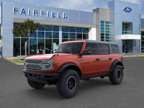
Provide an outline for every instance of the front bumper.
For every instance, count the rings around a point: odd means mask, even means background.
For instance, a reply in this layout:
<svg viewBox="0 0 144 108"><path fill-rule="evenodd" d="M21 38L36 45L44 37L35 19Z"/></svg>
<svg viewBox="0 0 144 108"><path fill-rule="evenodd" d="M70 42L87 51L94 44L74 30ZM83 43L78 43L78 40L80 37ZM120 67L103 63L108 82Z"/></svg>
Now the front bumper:
<svg viewBox="0 0 144 108"><path fill-rule="evenodd" d="M23 73L24 71L25 76L28 80L32 80L38 82L44 83L48 83L54 81L56 81L58 79L58 75L56 74L47 74L47 72L44 72L40 71L42 72L38 71L36 73L36 71L34 72L30 71L25 71L24 69Z"/></svg>

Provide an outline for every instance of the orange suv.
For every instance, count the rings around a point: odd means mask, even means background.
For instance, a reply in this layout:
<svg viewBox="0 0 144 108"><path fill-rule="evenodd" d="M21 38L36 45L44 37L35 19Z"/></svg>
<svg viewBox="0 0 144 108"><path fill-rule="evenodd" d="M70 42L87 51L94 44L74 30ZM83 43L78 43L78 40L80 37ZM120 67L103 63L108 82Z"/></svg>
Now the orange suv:
<svg viewBox="0 0 144 108"><path fill-rule="evenodd" d="M87 80L91 78L98 77L104 78L105 77L109 77L111 83L116 85L121 83L123 79L123 68L124 70L123 62L123 58L119 50L118 45L113 43L99 42L93 41L84 40L80 41L71 41L62 43L54 54L50 54L31 56L26 58L25 60L24 71L25 75L27 78L28 83L32 88L37 89L41 89L47 84L56 84L57 89L61 96L68 98L73 97L76 93L78 89L80 81L81 80Z"/></svg>

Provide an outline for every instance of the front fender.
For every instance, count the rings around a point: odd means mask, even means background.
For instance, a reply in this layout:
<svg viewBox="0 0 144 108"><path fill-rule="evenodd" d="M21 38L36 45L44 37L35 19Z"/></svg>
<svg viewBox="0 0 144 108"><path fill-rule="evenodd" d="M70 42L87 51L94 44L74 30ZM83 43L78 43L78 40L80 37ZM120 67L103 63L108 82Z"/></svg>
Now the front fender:
<svg viewBox="0 0 144 108"><path fill-rule="evenodd" d="M111 73L117 64L118 65L122 66L123 70L124 68L124 66L122 62L117 60L115 60L112 64L110 70Z"/></svg>
<svg viewBox="0 0 144 108"><path fill-rule="evenodd" d="M66 63L61 66L60 67L58 70L58 72L59 76L63 74L64 73L66 69L73 69L77 71L80 76L81 76L81 70L77 64L69 62L70 63Z"/></svg>

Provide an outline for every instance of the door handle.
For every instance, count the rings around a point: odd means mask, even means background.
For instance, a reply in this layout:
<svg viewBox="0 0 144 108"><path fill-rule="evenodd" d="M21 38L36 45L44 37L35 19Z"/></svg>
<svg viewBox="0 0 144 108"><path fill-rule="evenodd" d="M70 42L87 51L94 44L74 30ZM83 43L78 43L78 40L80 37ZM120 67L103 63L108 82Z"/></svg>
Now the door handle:
<svg viewBox="0 0 144 108"><path fill-rule="evenodd" d="M100 61L100 59L98 58L96 58L96 61Z"/></svg>
<svg viewBox="0 0 144 108"><path fill-rule="evenodd" d="M113 59L111 58L107 59L110 61Z"/></svg>

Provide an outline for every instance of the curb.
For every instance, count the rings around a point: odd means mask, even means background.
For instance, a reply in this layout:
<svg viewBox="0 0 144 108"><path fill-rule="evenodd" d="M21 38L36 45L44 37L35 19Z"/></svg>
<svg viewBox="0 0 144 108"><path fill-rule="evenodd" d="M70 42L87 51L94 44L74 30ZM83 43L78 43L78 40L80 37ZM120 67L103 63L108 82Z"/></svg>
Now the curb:
<svg viewBox="0 0 144 108"><path fill-rule="evenodd" d="M144 55L125 55L122 57L127 58L131 58L140 57L144 57Z"/></svg>

